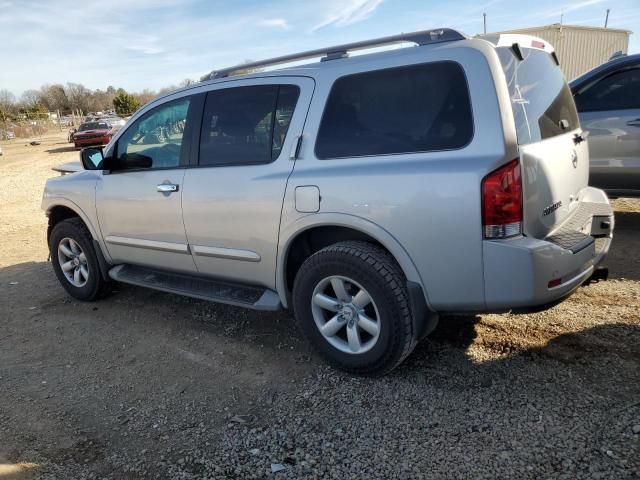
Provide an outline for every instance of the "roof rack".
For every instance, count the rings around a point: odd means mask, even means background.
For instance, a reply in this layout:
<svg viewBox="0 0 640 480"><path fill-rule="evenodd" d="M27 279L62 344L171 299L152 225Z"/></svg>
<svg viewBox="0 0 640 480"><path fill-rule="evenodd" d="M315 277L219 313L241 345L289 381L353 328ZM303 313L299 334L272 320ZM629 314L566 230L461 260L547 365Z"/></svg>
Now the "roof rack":
<svg viewBox="0 0 640 480"><path fill-rule="evenodd" d="M313 58L322 57L320 61L325 61L348 57L348 52L405 42L410 42L420 45L432 44L467 39L465 35L455 30L446 28L427 30L390 36L307 51L239 65L214 71L202 78L202 81L226 77L232 74L236 71L276 65Z"/></svg>

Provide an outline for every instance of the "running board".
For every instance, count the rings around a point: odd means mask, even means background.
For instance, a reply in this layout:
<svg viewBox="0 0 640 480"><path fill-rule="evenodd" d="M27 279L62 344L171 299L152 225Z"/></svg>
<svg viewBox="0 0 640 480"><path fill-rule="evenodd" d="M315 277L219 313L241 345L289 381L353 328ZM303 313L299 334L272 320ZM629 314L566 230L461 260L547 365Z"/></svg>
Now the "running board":
<svg viewBox="0 0 640 480"><path fill-rule="evenodd" d="M109 270L109 275L114 281L145 287L170 293L258 310L269 311L274 311L282 308L278 294L270 289L235 284L183 274L161 271L134 265L125 264L114 267Z"/></svg>

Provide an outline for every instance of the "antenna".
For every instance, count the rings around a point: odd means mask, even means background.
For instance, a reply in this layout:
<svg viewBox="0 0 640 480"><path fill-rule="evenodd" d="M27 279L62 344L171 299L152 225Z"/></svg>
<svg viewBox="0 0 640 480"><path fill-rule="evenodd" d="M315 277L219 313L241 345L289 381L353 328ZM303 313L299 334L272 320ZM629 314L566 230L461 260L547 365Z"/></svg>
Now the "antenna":
<svg viewBox="0 0 640 480"><path fill-rule="evenodd" d="M485 13L483 13L483 20L484 32L485 36L487 32L487 25L486 20L487 14Z"/></svg>
<svg viewBox="0 0 640 480"><path fill-rule="evenodd" d="M607 28L609 15L610 11L610 10L608 7L606 11L606 16L604 26L604 28Z"/></svg>

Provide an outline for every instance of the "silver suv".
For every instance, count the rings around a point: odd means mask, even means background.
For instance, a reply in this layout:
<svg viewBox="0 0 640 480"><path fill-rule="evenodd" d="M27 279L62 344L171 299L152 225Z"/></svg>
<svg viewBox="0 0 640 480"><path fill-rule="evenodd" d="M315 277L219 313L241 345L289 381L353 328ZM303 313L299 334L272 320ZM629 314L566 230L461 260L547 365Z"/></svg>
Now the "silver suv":
<svg viewBox="0 0 640 480"><path fill-rule="evenodd" d="M42 205L49 218L48 239L54 271L67 291L80 300L97 300L115 281L261 310L291 309L304 336L331 365L354 373L379 375L397 366L434 327L442 313L522 311L545 308L563 299L586 280L607 276L601 264L612 240L613 216L606 194L588 186L589 159L572 96L550 45L534 37L509 35L473 39L443 28L307 52L214 72L205 81L155 100L136 113L105 148L82 151L83 171L47 181ZM236 71L319 57L322 61L304 66L233 76ZM417 46L349 57L350 51L409 41Z"/></svg>

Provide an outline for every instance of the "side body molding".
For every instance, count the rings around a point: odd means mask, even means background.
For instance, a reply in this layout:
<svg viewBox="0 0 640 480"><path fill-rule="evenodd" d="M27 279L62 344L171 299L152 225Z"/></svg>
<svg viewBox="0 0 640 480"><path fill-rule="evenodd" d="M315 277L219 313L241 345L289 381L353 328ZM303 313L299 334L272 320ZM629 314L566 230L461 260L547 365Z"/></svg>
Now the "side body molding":
<svg viewBox="0 0 640 480"><path fill-rule="evenodd" d="M347 214L329 212L312 214L300 217L282 229L279 235L276 279L276 288L284 308L288 306L286 279L286 260L292 241L301 233L311 228L328 226L345 227L360 231L372 237L382 244L394 257L402 269L407 280L419 284L424 292L426 305L430 308L429 299L422 280L415 265L404 248L390 233L378 225L363 218Z"/></svg>

